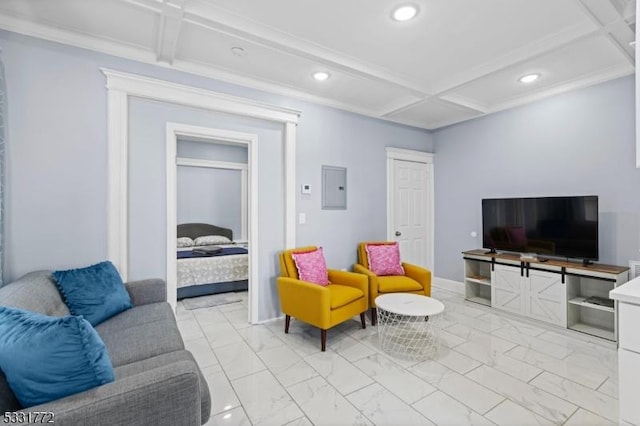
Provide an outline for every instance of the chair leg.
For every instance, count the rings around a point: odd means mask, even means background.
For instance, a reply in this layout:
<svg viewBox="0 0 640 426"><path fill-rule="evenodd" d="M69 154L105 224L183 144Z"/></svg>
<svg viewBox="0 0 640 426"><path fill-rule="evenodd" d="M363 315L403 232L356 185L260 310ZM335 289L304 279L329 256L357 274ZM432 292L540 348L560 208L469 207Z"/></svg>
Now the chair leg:
<svg viewBox="0 0 640 426"><path fill-rule="evenodd" d="M327 330L323 329L321 329L321 348L322 352L325 352L326 348L326 342Z"/></svg>
<svg viewBox="0 0 640 426"><path fill-rule="evenodd" d="M289 331L290 321L291 318L290 315L286 315L285 318L285 334L288 334Z"/></svg>
<svg viewBox="0 0 640 426"><path fill-rule="evenodd" d="M371 320L372 326L376 326L377 322L377 309L373 307L371 309Z"/></svg>
<svg viewBox="0 0 640 426"><path fill-rule="evenodd" d="M365 329L366 327L365 316L364 312L360 314L361 323L362 325L362 329Z"/></svg>

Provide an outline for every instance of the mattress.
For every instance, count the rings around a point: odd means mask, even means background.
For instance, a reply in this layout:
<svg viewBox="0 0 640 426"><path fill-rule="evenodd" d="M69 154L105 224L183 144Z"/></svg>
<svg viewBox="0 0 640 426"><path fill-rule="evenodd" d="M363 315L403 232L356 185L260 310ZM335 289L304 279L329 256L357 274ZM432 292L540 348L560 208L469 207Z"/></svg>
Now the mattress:
<svg viewBox="0 0 640 426"><path fill-rule="evenodd" d="M211 284L235 281L248 280L248 254L234 254L219 256L203 257L181 258L177 259L177 276L178 288L197 285Z"/></svg>

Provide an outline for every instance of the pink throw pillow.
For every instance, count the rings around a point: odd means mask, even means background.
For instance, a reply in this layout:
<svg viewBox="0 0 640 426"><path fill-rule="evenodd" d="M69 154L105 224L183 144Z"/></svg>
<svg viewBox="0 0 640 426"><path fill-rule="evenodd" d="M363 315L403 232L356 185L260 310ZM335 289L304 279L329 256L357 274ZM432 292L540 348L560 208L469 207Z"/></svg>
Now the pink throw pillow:
<svg viewBox="0 0 640 426"><path fill-rule="evenodd" d="M389 275L404 275L404 270L401 263L400 257L399 246L397 242L390 244L366 244L365 249L366 249L369 262L369 269L375 274L380 276Z"/></svg>
<svg viewBox="0 0 640 426"><path fill-rule="evenodd" d="M329 284L328 273L322 247L317 248L319 249L307 252L291 253L298 271L298 275L300 280L309 282L325 286Z"/></svg>

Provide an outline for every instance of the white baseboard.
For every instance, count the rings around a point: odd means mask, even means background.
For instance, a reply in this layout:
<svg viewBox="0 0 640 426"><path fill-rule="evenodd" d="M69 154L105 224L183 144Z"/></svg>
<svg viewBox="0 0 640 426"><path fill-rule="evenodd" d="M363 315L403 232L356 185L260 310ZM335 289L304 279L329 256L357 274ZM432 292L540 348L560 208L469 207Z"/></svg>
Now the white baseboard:
<svg viewBox="0 0 640 426"><path fill-rule="evenodd" d="M437 288L446 290L461 294L464 294L464 283L456 281L438 277L432 277L432 286Z"/></svg>

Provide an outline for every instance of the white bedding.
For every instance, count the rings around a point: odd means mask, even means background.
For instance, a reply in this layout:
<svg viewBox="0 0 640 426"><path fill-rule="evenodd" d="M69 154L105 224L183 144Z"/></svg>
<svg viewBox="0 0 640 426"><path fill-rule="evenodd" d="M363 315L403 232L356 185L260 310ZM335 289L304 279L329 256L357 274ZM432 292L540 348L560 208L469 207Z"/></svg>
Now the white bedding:
<svg viewBox="0 0 640 426"><path fill-rule="evenodd" d="M236 254L234 255L177 259L177 274L178 288L189 286L233 281L248 280L248 254Z"/></svg>

